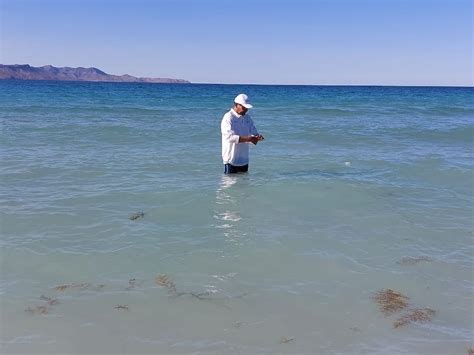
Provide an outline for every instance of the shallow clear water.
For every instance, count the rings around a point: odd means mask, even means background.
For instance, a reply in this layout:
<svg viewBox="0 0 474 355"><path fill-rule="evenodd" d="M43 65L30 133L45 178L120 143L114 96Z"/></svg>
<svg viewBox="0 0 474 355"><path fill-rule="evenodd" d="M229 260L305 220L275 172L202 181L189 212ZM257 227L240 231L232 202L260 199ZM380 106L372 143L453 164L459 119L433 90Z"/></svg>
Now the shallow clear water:
<svg viewBox="0 0 474 355"><path fill-rule="evenodd" d="M465 354L473 340L474 184L473 167L474 113L473 88L331 87L285 86L174 85L2 81L0 85L1 155L1 351L7 353L348 353L384 352ZM252 118L266 140L251 148L250 173L224 177L220 153L220 121L236 94L246 92L253 100ZM374 292L390 287L410 297L410 307L428 307L437 311L431 322L394 329L393 322L405 313L384 317L373 299ZM31 314L24 310L47 304L40 295L57 298L60 303L49 307L46 315ZM157 275L166 274L176 286L176 292L153 281ZM129 220L130 214L143 210L144 218ZM76 285L61 292L53 288L62 284ZM408 258L425 257L417 263L402 262ZM115 305L127 305L129 310L115 309Z"/></svg>

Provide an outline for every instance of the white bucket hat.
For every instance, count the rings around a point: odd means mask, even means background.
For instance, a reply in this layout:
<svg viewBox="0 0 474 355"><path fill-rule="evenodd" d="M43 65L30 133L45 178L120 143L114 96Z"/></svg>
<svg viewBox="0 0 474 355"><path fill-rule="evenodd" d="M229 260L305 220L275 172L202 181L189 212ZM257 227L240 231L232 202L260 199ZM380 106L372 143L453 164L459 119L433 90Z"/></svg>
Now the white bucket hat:
<svg viewBox="0 0 474 355"><path fill-rule="evenodd" d="M245 94L240 94L235 97L234 102L243 106L248 109L252 108L254 106L250 104L248 96Z"/></svg>

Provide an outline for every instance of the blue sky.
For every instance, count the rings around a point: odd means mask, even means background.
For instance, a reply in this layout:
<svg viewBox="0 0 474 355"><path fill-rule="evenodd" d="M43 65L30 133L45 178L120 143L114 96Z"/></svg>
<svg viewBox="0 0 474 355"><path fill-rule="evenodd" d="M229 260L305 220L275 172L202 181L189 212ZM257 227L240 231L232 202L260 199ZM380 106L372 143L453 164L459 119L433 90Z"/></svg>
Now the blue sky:
<svg viewBox="0 0 474 355"><path fill-rule="evenodd" d="M97 67L111 74L129 74L137 76L180 78L202 83L327 84L369 85L473 85L472 50L472 30L473 12L471 0L184 0L1 0L0 62L4 64L18 64Z"/></svg>

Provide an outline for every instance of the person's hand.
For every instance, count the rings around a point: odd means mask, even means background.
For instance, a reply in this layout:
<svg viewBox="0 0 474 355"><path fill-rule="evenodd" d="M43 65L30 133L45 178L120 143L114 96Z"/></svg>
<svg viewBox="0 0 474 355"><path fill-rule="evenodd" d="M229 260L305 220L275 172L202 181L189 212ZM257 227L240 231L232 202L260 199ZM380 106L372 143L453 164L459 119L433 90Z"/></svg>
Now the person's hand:
<svg viewBox="0 0 474 355"><path fill-rule="evenodd" d="M253 136L252 134L251 138L251 142L256 145L258 142L264 140L264 139L263 135L258 134L258 135Z"/></svg>
<svg viewBox="0 0 474 355"><path fill-rule="evenodd" d="M258 135L256 136L249 136L249 141L255 145L257 144L259 140L260 140Z"/></svg>
<svg viewBox="0 0 474 355"><path fill-rule="evenodd" d="M239 138L239 143L248 142L252 143L252 144L256 145L259 141L264 140L264 138L263 136L259 134L259 135L241 136Z"/></svg>

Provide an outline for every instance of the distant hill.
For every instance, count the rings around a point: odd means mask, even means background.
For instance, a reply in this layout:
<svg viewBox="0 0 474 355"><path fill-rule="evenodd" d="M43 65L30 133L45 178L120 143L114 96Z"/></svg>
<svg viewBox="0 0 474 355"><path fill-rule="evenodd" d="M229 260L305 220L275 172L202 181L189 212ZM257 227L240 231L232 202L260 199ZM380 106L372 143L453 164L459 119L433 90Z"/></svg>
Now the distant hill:
<svg viewBox="0 0 474 355"><path fill-rule="evenodd" d="M136 77L129 75L114 75L108 74L96 68L86 68L80 67L76 68L66 67L56 67L49 65L38 67L33 67L27 64L21 65L6 65L0 64L0 80L12 79L21 80L46 80L69 81L113 82L132 82L155 83L189 83L189 81L180 79L162 78L148 78Z"/></svg>

